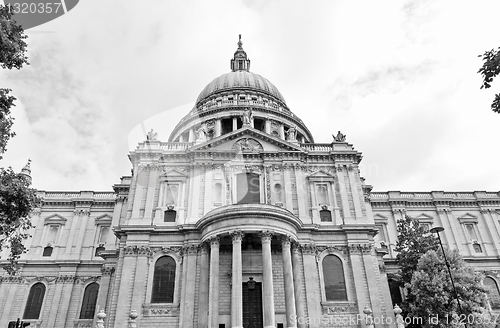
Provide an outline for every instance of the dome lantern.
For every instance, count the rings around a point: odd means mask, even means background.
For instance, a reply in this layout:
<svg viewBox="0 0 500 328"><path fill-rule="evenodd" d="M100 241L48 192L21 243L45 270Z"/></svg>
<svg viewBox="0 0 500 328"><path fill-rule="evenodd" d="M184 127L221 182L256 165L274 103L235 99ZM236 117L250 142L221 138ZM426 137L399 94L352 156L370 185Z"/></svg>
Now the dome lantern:
<svg viewBox="0 0 500 328"><path fill-rule="evenodd" d="M247 57L247 55L245 51L244 51L242 47L241 34L239 36L239 40L237 44L238 48L234 54L233 60L232 58L231 61L231 69L233 72L240 71L249 71L250 65L250 61Z"/></svg>

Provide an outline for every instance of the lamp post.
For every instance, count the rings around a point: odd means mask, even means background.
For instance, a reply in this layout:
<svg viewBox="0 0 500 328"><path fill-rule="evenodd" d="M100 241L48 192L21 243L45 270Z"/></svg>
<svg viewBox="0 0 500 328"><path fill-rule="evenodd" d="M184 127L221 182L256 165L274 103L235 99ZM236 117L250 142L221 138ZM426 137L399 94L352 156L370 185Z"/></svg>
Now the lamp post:
<svg viewBox="0 0 500 328"><path fill-rule="evenodd" d="M450 266L448 262L440 236L440 232L444 231L444 227L435 227L431 229L430 230L431 233L436 233L438 237L439 243L441 247L446 266L448 271L449 275L453 288L456 300L457 300L459 309L461 314L463 314L463 311L461 305L460 299L459 299L455 284L452 276ZM467 326L464 322L464 326L467 327Z"/></svg>

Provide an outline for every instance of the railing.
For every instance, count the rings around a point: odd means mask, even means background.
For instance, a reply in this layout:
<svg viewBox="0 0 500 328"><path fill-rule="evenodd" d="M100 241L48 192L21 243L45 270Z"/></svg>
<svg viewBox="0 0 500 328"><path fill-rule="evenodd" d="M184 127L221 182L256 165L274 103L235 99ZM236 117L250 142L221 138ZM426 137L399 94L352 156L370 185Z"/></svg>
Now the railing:
<svg viewBox="0 0 500 328"><path fill-rule="evenodd" d="M38 195L44 198L59 198L57 199L66 198L103 198L101 199L110 198L115 198L116 194L113 192L94 192L90 191L86 192L47 192L41 191Z"/></svg>
<svg viewBox="0 0 500 328"><path fill-rule="evenodd" d="M182 151L186 150L194 145L194 142L162 142L160 147L161 147L162 150L173 151Z"/></svg>
<svg viewBox="0 0 500 328"><path fill-rule="evenodd" d="M499 193L493 192L482 192L476 195L474 192L443 192L435 194L432 192L398 192L398 194L392 195L391 194L391 198L396 198L419 199L441 199L445 198L450 199L468 199L485 198L498 198L500 197ZM389 192L371 192L371 198L382 199L389 199Z"/></svg>
<svg viewBox="0 0 500 328"><path fill-rule="evenodd" d="M302 148L309 151L333 151L332 145L330 144L321 144L317 143L311 144L305 143L301 143L300 146Z"/></svg>

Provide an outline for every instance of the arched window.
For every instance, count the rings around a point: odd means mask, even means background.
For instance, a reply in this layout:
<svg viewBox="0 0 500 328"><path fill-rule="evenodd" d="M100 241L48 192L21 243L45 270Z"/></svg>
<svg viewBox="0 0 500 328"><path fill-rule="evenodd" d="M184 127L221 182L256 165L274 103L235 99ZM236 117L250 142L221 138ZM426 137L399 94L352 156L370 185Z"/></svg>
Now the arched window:
<svg viewBox="0 0 500 328"><path fill-rule="evenodd" d="M90 283L85 289L80 315L80 319L92 319L94 318L97 299L98 296L99 286L97 283Z"/></svg>
<svg viewBox="0 0 500 328"><path fill-rule="evenodd" d="M243 173L237 175L237 204L251 204L260 203L260 182L259 175L254 173Z"/></svg>
<svg viewBox="0 0 500 328"><path fill-rule="evenodd" d="M489 277L485 277L483 281L483 284L488 288L490 292L488 295L489 302L492 309L495 310L500 309L500 293L497 284L493 279Z"/></svg>
<svg viewBox="0 0 500 328"><path fill-rule="evenodd" d="M324 285L326 301L347 301L347 294L344 274L343 265L341 261L337 256L333 255L327 255L323 260L323 273Z"/></svg>
<svg viewBox="0 0 500 328"><path fill-rule="evenodd" d="M317 186L317 197L318 205L329 205L328 196L328 192L327 187L325 184L321 184Z"/></svg>
<svg viewBox="0 0 500 328"><path fill-rule="evenodd" d="M174 295L175 281L176 265L175 261L172 257L168 256L163 256L157 260L155 264L153 281L152 292L152 296L151 303L173 303Z"/></svg>
<svg viewBox="0 0 500 328"><path fill-rule="evenodd" d="M45 257L49 257L51 256L53 251L53 247L49 246L48 246L46 247L45 247L43 251L43 255L41 256Z"/></svg>
<svg viewBox="0 0 500 328"><path fill-rule="evenodd" d="M213 189L213 201L216 202L222 202L222 184L220 183L215 183Z"/></svg>
<svg viewBox="0 0 500 328"><path fill-rule="evenodd" d="M31 287L23 317L25 319L38 319L40 314L46 288L43 283L36 283Z"/></svg>
<svg viewBox="0 0 500 328"><path fill-rule="evenodd" d="M402 300L401 291L398 282L393 279L389 279L388 281L390 293L393 305L398 304L399 306L402 302Z"/></svg>

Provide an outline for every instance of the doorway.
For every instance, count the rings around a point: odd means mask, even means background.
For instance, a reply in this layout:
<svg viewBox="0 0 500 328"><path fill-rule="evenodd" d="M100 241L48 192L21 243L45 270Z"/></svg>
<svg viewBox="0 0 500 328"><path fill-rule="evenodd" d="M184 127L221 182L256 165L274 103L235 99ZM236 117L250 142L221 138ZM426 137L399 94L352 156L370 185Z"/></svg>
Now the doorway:
<svg viewBox="0 0 500 328"><path fill-rule="evenodd" d="M243 328L263 328L262 299L262 292L261 283L253 281L253 278L250 277L248 282L244 282L242 287L243 289L242 297L243 299Z"/></svg>

